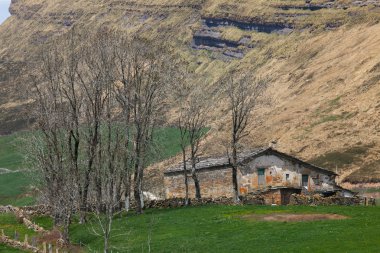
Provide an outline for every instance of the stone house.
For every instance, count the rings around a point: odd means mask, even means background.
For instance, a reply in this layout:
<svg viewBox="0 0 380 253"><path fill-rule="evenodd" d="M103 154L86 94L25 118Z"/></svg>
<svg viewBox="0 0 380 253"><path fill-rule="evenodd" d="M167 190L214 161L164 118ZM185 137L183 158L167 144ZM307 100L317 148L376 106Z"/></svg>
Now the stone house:
<svg viewBox="0 0 380 253"><path fill-rule="evenodd" d="M345 190L336 185L335 178L337 174L328 170L303 161L295 157L278 151L270 147L256 149L239 155L238 181L239 191L240 195L259 193L264 196L266 204L288 204L291 193L320 193L326 195L330 195ZM230 197L233 195L232 178L232 170L229 158L225 156L216 158L207 158L199 160L196 166L197 174L200 181L201 191L202 197L214 198L224 196ZM185 197L185 190L183 164L168 168L164 173L165 194L166 198ZM189 172L189 189L190 197L194 197L195 193L194 184Z"/></svg>

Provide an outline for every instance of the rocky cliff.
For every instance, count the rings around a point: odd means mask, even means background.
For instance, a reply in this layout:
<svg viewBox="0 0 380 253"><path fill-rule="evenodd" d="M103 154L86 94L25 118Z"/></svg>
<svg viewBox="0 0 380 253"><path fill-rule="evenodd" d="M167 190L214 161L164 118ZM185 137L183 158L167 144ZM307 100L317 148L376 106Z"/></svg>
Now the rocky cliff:
<svg viewBox="0 0 380 253"><path fill-rule="evenodd" d="M143 33L149 36L170 39L177 45L177 49L194 65L196 72L203 76L211 89L217 89L217 80L227 69L238 68L257 73L271 81L267 94L272 102L256 109L250 127L252 131L246 142L247 146L265 145L272 140L277 140L277 148L342 173L344 179L354 182L380 182L380 119L379 115L380 73L380 2L375 0L362 1L340 0L331 1L249 0L230 1L224 0L161 0L153 1L83 0L79 1L65 0L12 0L10 11L12 15L0 27L0 133L4 134L27 128L34 121L28 117L31 103L23 86L28 80L27 62L33 62L40 45L49 38L63 34L74 26L92 29L105 26L131 33ZM225 126L228 119L222 102L218 100L209 121L212 130L203 146L208 154L222 153L227 133Z"/></svg>

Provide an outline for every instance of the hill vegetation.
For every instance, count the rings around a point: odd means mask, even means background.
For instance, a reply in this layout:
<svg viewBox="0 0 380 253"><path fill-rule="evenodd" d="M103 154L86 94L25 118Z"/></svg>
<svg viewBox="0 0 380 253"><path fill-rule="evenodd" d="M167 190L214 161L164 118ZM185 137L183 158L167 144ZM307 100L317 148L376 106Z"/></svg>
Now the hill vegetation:
<svg viewBox="0 0 380 253"><path fill-rule="evenodd" d="M11 168L11 170L0 170L0 205L9 205L21 206L35 204L35 194L30 186L37 182L32 182L33 178L29 171L25 166L28 166L25 162L26 150L19 145L25 145L28 139L32 137L34 133L28 132L24 132L21 134L15 134L0 137L0 153L2 154L2 158L0 161L0 168ZM151 157L150 163L154 163L173 157L181 150L180 146L179 137L180 133L178 129L174 128L161 128L156 130L154 144L155 155ZM153 186L148 183L147 187L149 188L161 183L154 182L157 177L156 172L148 174L148 182L152 181Z"/></svg>
<svg viewBox="0 0 380 253"><path fill-rule="evenodd" d="M27 79L26 63L35 60L39 46L49 38L59 36L76 26L91 29L107 26L130 34L140 34L150 38L170 40L176 45L176 49L192 67L204 84L208 86L210 94L218 93L217 81L230 69L239 69L268 78L271 85L267 92L273 102L254 111L255 119L250 123L251 134L245 143L246 147L265 145L273 139L277 140L279 149L309 160L357 147L368 147L367 151L359 156L362 163L347 163L335 155L329 165L336 163L338 171L346 176L355 171L353 182L377 182L380 168L377 164L379 147L377 95L379 91L379 24L380 10L378 1L312 1L309 5L302 1L275 0L267 1L246 1L233 2L221 0L163 1L153 2L142 0L132 2L110 1L54 1L35 0L31 1L20 0L12 2L11 11L12 15L0 28L0 65L1 77L0 105L1 133L7 133L27 127L34 121L28 119L28 110L33 103L26 94L20 94L20 88ZM216 99L210 118L212 131L203 148L208 155L220 153L227 136L225 106L222 99ZM356 159L356 155L349 153L344 156L345 161ZM362 164L371 164L370 170ZM194 46L196 40L201 43Z"/></svg>

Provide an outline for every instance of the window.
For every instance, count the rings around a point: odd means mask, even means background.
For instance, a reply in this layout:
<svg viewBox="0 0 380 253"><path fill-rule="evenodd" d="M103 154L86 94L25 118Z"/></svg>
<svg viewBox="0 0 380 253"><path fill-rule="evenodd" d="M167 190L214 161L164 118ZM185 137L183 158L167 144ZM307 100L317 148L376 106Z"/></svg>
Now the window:
<svg viewBox="0 0 380 253"><path fill-rule="evenodd" d="M286 174L286 181L289 181L290 177L290 175L288 174Z"/></svg>
<svg viewBox="0 0 380 253"><path fill-rule="evenodd" d="M304 187L308 188L308 186L309 176L307 175L302 175L302 187Z"/></svg>
<svg viewBox="0 0 380 253"><path fill-rule="evenodd" d="M313 177L313 181L315 185L320 185L320 181L319 176L318 174L317 176Z"/></svg>
<svg viewBox="0 0 380 253"><path fill-rule="evenodd" d="M264 186L265 184L265 168L259 168L258 171L258 186Z"/></svg>

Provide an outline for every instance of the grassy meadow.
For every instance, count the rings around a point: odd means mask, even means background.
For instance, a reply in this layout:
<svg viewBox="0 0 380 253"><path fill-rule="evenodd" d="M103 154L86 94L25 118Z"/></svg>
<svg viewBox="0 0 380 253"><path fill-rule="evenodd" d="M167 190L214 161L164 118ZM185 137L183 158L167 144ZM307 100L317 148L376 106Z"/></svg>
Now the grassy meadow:
<svg viewBox="0 0 380 253"><path fill-rule="evenodd" d="M23 156L20 150L22 134L13 134L6 136L1 136L0 139L0 205L12 204L13 205L25 205L32 204L34 201L33 197L27 195L28 187L30 185L30 181L27 176L23 171ZM6 169L10 171L8 173L1 169Z"/></svg>
<svg viewBox="0 0 380 253"><path fill-rule="evenodd" d="M380 206L374 207L322 206L318 207L300 206L210 206L169 209L154 209L146 210L144 215L137 215L132 212L119 214L114 220L111 242L114 253L121 252L262 252L354 252L380 252ZM13 172L0 174L0 204L26 205L34 203L34 196L29 193L30 180L23 171L23 156L18 148L20 135L0 137L0 168L7 168ZM75 219L70 229L71 241L76 245L81 245L84 252L102 252L103 238L95 233L100 231L96 219L90 219L90 223L82 225ZM153 153L151 163L176 155L180 150L179 141L179 131L174 128L161 128L156 131L155 140L157 153ZM273 214L334 214L345 216L345 219L335 220L322 220L293 222L289 221L264 221L259 217ZM17 230L20 239L27 233L30 238L38 235L24 226L11 214L0 214L0 227L11 238ZM35 223L47 229L52 229L52 220L48 217L32 217ZM12 253L23 252L9 248L0 244L0 252Z"/></svg>
<svg viewBox="0 0 380 253"><path fill-rule="evenodd" d="M123 213L115 218L111 237L112 252L116 253L133 252L260 252L302 252L349 252L379 252L380 246L379 232L380 228L380 207L316 206L225 206L207 205L209 206L166 209L154 209L146 210L144 215L137 215L132 212L127 214ZM95 219L91 220L85 225L79 224L75 220L70 229L71 241L77 245L82 245L83 252L102 252L103 241L101 236L94 234L100 230ZM259 217L266 215L277 215L279 214L325 214L342 215L345 219L335 220L323 220L290 222L280 221L263 221ZM12 215L1 214L0 219L0 227L5 228L5 233L10 236L14 236L14 230L19 231L21 237L27 233L30 237L36 234L22 227ZM51 217L35 217L32 221L47 229L52 229ZM6 251L7 249L0 245L0 252L20 252L18 251Z"/></svg>
<svg viewBox="0 0 380 253"><path fill-rule="evenodd" d="M334 206L324 207L288 206L204 206L161 210L147 210L145 214L140 216L133 214L123 215L115 219L111 242L114 248L112 252L148 252L152 252L301 252L379 252L380 246L380 207L356 207ZM337 220L326 220L302 222L289 222L263 221L253 218L244 218L244 216L253 214L257 216L276 213L309 214L311 213L344 215L347 219ZM74 243L84 245L88 252L102 252L102 239L93 233L93 227L97 231L96 220L86 225L73 224L71 228L71 238ZM42 220L42 225L48 223Z"/></svg>
<svg viewBox="0 0 380 253"><path fill-rule="evenodd" d="M29 205L35 202L34 198L30 193L31 180L29 176L25 171L24 158L22 139L28 136L28 132L4 136L0 136L0 174L0 200L0 205L4 205L11 204L17 206ZM154 138L154 153L152 153L149 163L153 163L158 161L163 160L175 155L181 151L179 142L180 134L179 129L167 127L168 128L159 128L155 131ZM7 173L2 173L1 167L11 171Z"/></svg>

